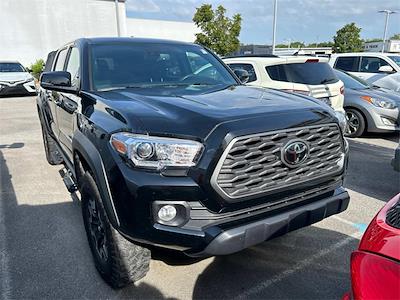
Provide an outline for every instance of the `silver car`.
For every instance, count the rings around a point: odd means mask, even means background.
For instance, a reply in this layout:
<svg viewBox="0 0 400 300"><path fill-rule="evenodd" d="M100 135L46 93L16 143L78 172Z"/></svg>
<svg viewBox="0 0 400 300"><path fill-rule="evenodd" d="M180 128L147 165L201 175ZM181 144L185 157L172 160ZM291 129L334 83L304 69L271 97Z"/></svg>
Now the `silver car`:
<svg viewBox="0 0 400 300"><path fill-rule="evenodd" d="M360 136L365 132L387 132L399 130L400 121L399 116L400 96L394 92L380 88L371 86L363 80L342 71L334 70L339 79L344 82L345 90L344 105L347 121L347 130L346 135L349 137L356 137Z"/></svg>

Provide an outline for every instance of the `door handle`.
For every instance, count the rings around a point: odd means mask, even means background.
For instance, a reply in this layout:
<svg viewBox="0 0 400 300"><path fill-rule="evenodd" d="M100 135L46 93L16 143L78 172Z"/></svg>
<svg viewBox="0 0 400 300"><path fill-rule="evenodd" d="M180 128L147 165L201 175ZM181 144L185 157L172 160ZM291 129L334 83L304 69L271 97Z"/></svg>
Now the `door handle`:
<svg viewBox="0 0 400 300"><path fill-rule="evenodd" d="M54 103L59 106L61 106L62 102L62 100L60 99L54 99Z"/></svg>

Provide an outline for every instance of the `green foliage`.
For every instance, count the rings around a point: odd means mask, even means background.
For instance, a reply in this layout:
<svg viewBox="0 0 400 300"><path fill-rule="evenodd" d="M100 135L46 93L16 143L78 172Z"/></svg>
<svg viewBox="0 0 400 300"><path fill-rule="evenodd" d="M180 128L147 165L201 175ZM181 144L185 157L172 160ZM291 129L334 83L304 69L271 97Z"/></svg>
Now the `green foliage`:
<svg viewBox="0 0 400 300"><path fill-rule="evenodd" d="M40 75L43 71L44 67L45 64L43 59L37 59L35 63L31 65L29 69L30 69L33 76L38 79Z"/></svg>
<svg viewBox="0 0 400 300"><path fill-rule="evenodd" d="M329 42L313 43L306 44L302 42L296 41L295 41L290 44L290 48L296 48L321 47L333 47L333 42ZM279 44L275 46L277 47L275 48L288 48L288 44Z"/></svg>
<svg viewBox="0 0 400 300"><path fill-rule="evenodd" d="M240 14L235 14L232 19L225 16L226 10L222 5L218 6L216 10L213 10L212 5L206 4L196 9L196 12L193 18L194 23L201 29L201 33L196 34L196 42L213 50L218 54L223 56L231 53L239 49L240 44L238 39L241 29L241 23L242 19Z"/></svg>
<svg viewBox="0 0 400 300"><path fill-rule="evenodd" d="M339 29L334 37L334 51L337 53L353 52L357 52L362 51L363 47L362 46L362 41L360 37L361 28L357 27L355 23L350 23Z"/></svg>
<svg viewBox="0 0 400 300"><path fill-rule="evenodd" d="M382 42L383 40L379 38L374 38L370 39L367 39L363 42Z"/></svg>
<svg viewBox="0 0 400 300"><path fill-rule="evenodd" d="M391 38L390 36L390 40L400 40L400 33L396 33L398 34L394 34Z"/></svg>

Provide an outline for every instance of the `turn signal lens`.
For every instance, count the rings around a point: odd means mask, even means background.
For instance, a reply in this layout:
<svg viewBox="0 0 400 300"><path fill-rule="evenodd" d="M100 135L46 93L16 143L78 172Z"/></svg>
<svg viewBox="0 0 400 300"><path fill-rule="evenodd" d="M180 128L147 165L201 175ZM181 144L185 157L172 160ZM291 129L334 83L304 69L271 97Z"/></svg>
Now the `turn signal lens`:
<svg viewBox="0 0 400 300"><path fill-rule="evenodd" d="M111 139L111 143L115 150L121 154L127 154L127 147L124 142L121 141L117 139Z"/></svg>
<svg viewBox="0 0 400 300"><path fill-rule="evenodd" d="M370 103L373 103L372 98L373 97L367 96L361 96L362 99Z"/></svg>

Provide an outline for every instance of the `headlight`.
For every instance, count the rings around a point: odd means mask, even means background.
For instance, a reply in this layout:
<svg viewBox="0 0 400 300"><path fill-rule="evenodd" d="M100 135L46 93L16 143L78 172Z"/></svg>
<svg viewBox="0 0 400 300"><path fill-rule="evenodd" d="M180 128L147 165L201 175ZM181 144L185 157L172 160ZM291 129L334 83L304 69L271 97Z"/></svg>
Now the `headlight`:
<svg viewBox="0 0 400 300"><path fill-rule="evenodd" d="M346 132L347 124L347 120L344 112L339 111L335 111L336 117L337 117L339 121L339 125L341 129L343 134Z"/></svg>
<svg viewBox="0 0 400 300"><path fill-rule="evenodd" d="M200 157L203 147L201 143L195 141L179 139L158 137L142 135L138 135L130 133L116 133L111 136L110 143L116 151L131 160L135 166L152 169L162 170L165 167L185 167L187 168L195 165Z"/></svg>
<svg viewBox="0 0 400 300"><path fill-rule="evenodd" d="M385 99L386 100L378 99L368 96L361 96L361 99L370 103L377 107L389 109L393 109L397 107L395 103L392 101Z"/></svg>

